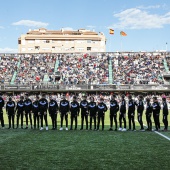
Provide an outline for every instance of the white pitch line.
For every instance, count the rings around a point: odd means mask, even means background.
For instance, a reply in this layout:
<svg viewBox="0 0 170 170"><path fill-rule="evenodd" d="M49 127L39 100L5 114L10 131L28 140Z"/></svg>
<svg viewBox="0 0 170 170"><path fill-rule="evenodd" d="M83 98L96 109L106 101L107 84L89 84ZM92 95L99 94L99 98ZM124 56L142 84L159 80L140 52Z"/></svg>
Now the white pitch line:
<svg viewBox="0 0 170 170"><path fill-rule="evenodd" d="M161 136L170 141L170 138L164 135L157 131L154 131L155 133ZM143 125L146 127L147 127L144 123ZM134 121L139 122L137 120Z"/></svg>
<svg viewBox="0 0 170 170"><path fill-rule="evenodd" d="M161 132L154 131L155 133L161 136L170 141L170 138L160 133Z"/></svg>

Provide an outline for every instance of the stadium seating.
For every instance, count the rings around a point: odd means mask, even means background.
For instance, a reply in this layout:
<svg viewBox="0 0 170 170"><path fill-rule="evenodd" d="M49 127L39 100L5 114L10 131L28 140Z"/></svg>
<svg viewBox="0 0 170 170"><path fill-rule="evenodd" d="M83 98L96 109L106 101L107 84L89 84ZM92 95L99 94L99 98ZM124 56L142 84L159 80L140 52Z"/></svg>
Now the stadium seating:
<svg viewBox="0 0 170 170"><path fill-rule="evenodd" d="M13 54L14 55L10 54L1 54L0 57L0 82L3 84L8 84L10 83L14 73L18 70L17 64L19 59L17 55Z"/></svg>
<svg viewBox="0 0 170 170"><path fill-rule="evenodd" d="M112 59L113 63L113 67L114 77L113 77L115 85L116 84L162 84L164 83L162 74L164 71L165 70L163 62L165 57L164 55L148 53L141 54L137 53L128 53L126 54L119 54L115 57Z"/></svg>
<svg viewBox="0 0 170 170"><path fill-rule="evenodd" d="M9 55L1 54L0 57L0 63L1 83L12 84L21 84L23 85L28 84L45 83L49 83L53 84L58 83L64 85L73 85L80 84L78 85L93 84L114 84L118 85L131 84L167 84L163 76L164 73L169 71L170 63L170 57L165 55L164 53L131 53L133 52L127 53L121 52L123 53L101 53L83 54L79 53L71 54L7 54Z"/></svg>

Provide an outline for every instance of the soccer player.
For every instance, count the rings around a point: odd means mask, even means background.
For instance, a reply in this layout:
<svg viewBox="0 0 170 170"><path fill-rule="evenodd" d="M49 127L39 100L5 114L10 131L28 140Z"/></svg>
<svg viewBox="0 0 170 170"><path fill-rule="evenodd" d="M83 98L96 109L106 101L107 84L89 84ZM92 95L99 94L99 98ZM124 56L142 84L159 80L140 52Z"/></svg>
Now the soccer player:
<svg viewBox="0 0 170 170"><path fill-rule="evenodd" d="M36 129L36 121L37 123L37 127L39 130L39 97L40 96L36 95L36 99L35 100L32 104L32 111L34 119L34 129Z"/></svg>
<svg viewBox="0 0 170 170"><path fill-rule="evenodd" d="M133 125L133 131L136 131L135 126L135 119L134 121L135 113L135 108L136 102L132 99L132 95L129 95L128 98L129 99L128 104L128 113L129 125L129 129L127 129L131 131L131 121Z"/></svg>
<svg viewBox="0 0 170 170"><path fill-rule="evenodd" d="M58 105L56 101L56 100L53 99L51 95L50 97L49 106L48 111L49 109L49 114L51 118L52 122L52 130L56 130L57 128L57 117Z"/></svg>
<svg viewBox="0 0 170 170"><path fill-rule="evenodd" d="M145 131L143 125L142 117L144 109L143 97L141 94L139 97L139 101L137 105L138 121L141 127L141 129L139 130L144 131Z"/></svg>
<svg viewBox="0 0 170 170"><path fill-rule="evenodd" d="M168 129L168 107L165 96L163 99L162 97L163 111L163 121L165 128L164 126L164 131L167 131Z"/></svg>
<svg viewBox="0 0 170 170"><path fill-rule="evenodd" d="M21 129L23 129L23 123L24 109L25 109L24 106L25 108L24 101L24 97L22 96L20 96L20 99L17 103L16 109L15 112L17 112L17 127L16 128L20 127L19 126L19 121L21 115Z"/></svg>
<svg viewBox="0 0 170 170"><path fill-rule="evenodd" d="M63 98L60 102L59 110L61 114L61 125L60 130L63 130L63 119L65 116L66 126L66 130L68 130L68 118L69 106L69 102L70 101L66 100L66 96L64 95L63 94Z"/></svg>
<svg viewBox="0 0 170 170"><path fill-rule="evenodd" d="M41 120L41 126L40 130L43 130L43 118L45 120L46 128L47 131L48 129L48 125L47 116L48 102L46 98L46 95L44 94L42 94L42 97L39 101L38 105L39 109L39 113Z"/></svg>
<svg viewBox="0 0 170 170"><path fill-rule="evenodd" d="M126 131L126 104L125 95L122 95L121 98L120 110L119 121L120 126L119 130L122 131ZM122 130L122 118L124 122L124 127Z"/></svg>
<svg viewBox="0 0 170 170"><path fill-rule="evenodd" d="M88 105L87 96L83 96L83 100L80 102L81 114L81 129L79 130L83 130L84 119L85 117L86 125L86 130L88 130Z"/></svg>
<svg viewBox="0 0 170 170"><path fill-rule="evenodd" d="M14 122L15 108L15 102L11 99L13 98L9 97L9 100L6 105L6 112L8 115L9 124L9 128L7 129L11 129L11 118L12 120L12 127L14 130Z"/></svg>
<svg viewBox="0 0 170 170"><path fill-rule="evenodd" d="M152 124L151 117L153 109L151 103L150 104L150 100L148 97L146 100L147 104L146 102L146 119L148 128L145 130L150 131L152 131Z"/></svg>
<svg viewBox="0 0 170 170"><path fill-rule="evenodd" d="M100 101L97 106L97 111L98 119L97 130L99 130L100 122L100 118L102 121L102 130L104 130L104 120L105 112L107 111L107 107L105 103L102 101L104 101L103 98L100 98Z"/></svg>
<svg viewBox="0 0 170 170"><path fill-rule="evenodd" d="M24 105L26 106L24 107L26 122L26 128L24 129L28 129L28 115L30 120L31 130L33 128L32 125L32 117L31 113L32 107L32 103L31 99L29 99L27 92L25 95Z"/></svg>
<svg viewBox="0 0 170 170"><path fill-rule="evenodd" d="M73 126L73 120L75 120L75 130L77 130L77 117L79 114L80 109L79 104L77 101L77 97L75 96L73 96L73 100L70 104L71 119L71 125L70 130L72 130Z"/></svg>
<svg viewBox="0 0 170 170"><path fill-rule="evenodd" d="M94 97L90 97L90 101L88 105L88 110L90 114L90 130L92 130L92 120L94 120L94 130L96 130L96 118L97 106L95 101L94 103Z"/></svg>
<svg viewBox="0 0 170 170"><path fill-rule="evenodd" d="M160 110L161 108L159 103L157 99L157 97L153 97L153 102L152 106L153 108L153 116L155 124L155 131L158 131L160 128L160 119L159 121Z"/></svg>
<svg viewBox="0 0 170 170"><path fill-rule="evenodd" d="M114 95L111 96L110 105L110 129L108 130L112 131L113 129L113 119L114 117L115 127L115 131L117 131L117 113L119 109L119 107L118 103L116 99L116 96Z"/></svg>
<svg viewBox="0 0 170 170"><path fill-rule="evenodd" d="M2 99L2 94L0 92L0 119L2 128L4 129L4 123L3 112L3 108L5 103L3 97Z"/></svg>

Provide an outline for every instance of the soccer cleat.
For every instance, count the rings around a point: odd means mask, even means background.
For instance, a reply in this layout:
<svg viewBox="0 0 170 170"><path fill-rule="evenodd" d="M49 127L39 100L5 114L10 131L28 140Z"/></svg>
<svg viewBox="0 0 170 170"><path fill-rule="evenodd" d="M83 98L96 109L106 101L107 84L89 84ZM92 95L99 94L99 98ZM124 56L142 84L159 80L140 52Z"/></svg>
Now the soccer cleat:
<svg viewBox="0 0 170 170"><path fill-rule="evenodd" d="M43 130L43 127L41 127L40 130Z"/></svg>
<svg viewBox="0 0 170 170"><path fill-rule="evenodd" d="M66 131L68 131L68 128L66 126Z"/></svg>
<svg viewBox="0 0 170 170"><path fill-rule="evenodd" d="M117 128L114 130L117 131Z"/></svg>
<svg viewBox="0 0 170 170"><path fill-rule="evenodd" d="M146 130L144 129L140 129L140 131L144 132Z"/></svg>
<svg viewBox="0 0 170 170"><path fill-rule="evenodd" d="M73 130L71 127L70 130Z"/></svg>
<svg viewBox="0 0 170 170"><path fill-rule="evenodd" d="M60 131L64 129L62 128L61 126Z"/></svg>
<svg viewBox="0 0 170 170"><path fill-rule="evenodd" d="M110 127L109 131L113 131L112 127L111 129Z"/></svg>
<svg viewBox="0 0 170 170"><path fill-rule="evenodd" d="M28 129L28 127L24 128L27 129Z"/></svg>
<svg viewBox="0 0 170 170"><path fill-rule="evenodd" d="M2 127L2 129L5 129L5 127Z"/></svg>
<svg viewBox="0 0 170 170"><path fill-rule="evenodd" d="M122 131L122 128L120 126L119 131Z"/></svg>
<svg viewBox="0 0 170 170"><path fill-rule="evenodd" d="M48 126L47 125L46 130L48 130Z"/></svg>
<svg viewBox="0 0 170 170"><path fill-rule="evenodd" d="M127 131L126 128L123 128L122 131Z"/></svg>
<svg viewBox="0 0 170 170"><path fill-rule="evenodd" d="M136 131L136 129L133 129L133 131Z"/></svg>

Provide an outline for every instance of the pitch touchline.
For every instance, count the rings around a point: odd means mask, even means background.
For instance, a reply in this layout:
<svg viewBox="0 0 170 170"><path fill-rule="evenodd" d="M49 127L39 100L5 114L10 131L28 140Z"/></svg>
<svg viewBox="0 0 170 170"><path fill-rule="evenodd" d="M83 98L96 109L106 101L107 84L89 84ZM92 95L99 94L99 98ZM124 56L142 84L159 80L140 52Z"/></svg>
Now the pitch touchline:
<svg viewBox="0 0 170 170"><path fill-rule="evenodd" d="M161 136L170 141L170 138L164 135L157 131L154 131L155 133ZM147 127L144 123L143 125L146 127ZM137 120L134 121L139 122Z"/></svg>

